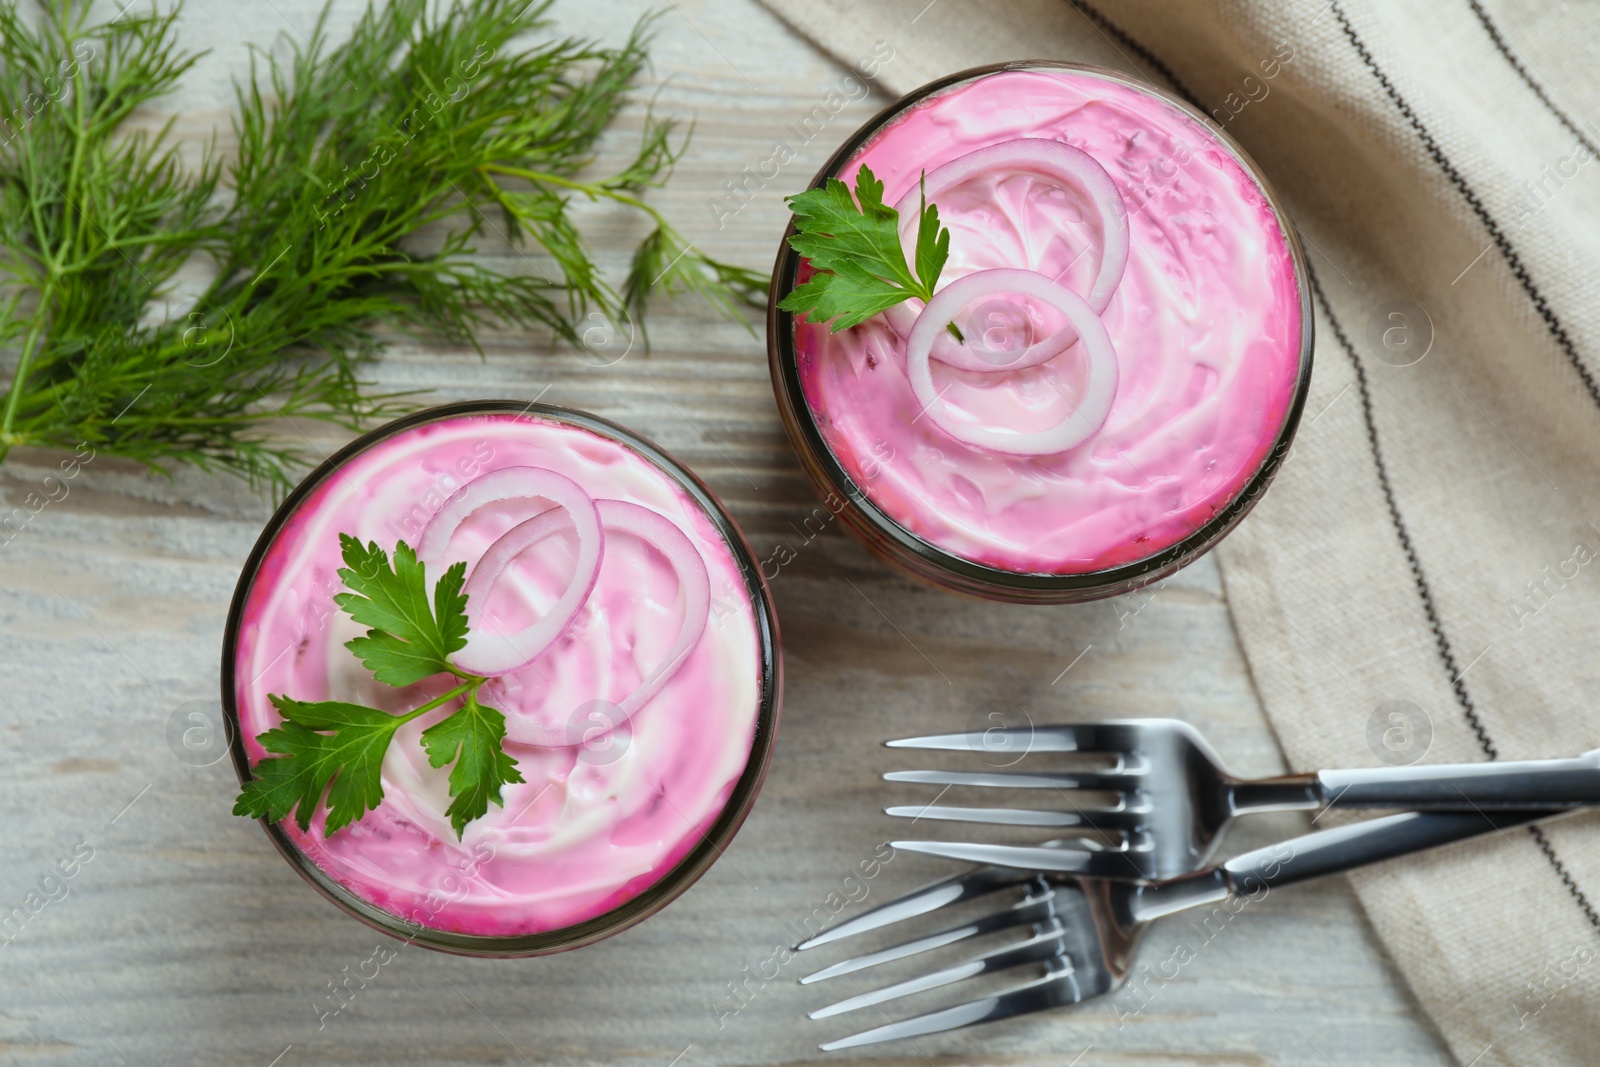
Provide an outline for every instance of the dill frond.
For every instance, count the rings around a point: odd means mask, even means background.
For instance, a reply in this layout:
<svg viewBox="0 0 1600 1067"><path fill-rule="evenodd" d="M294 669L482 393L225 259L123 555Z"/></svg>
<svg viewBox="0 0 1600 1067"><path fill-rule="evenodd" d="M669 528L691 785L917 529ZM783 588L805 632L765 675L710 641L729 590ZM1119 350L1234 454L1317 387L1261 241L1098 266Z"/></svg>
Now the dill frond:
<svg viewBox="0 0 1600 1067"><path fill-rule="evenodd" d="M352 427L405 409L407 397L375 392L362 376L388 328L473 346L484 327L547 328L572 343L591 309L641 325L651 293L692 291L734 318L764 299L765 278L701 254L641 197L668 177L685 144L671 123L649 114L637 151L614 175L589 177L598 140L626 105L647 63L648 19L617 49L549 35L548 3L523 0L400 0L368 8L346 43L330 45L324 12L310 38L281 61L256 52L237 88L237 157L225 164L207 144L198 167L184 165L169 131L129 131L124 122L135 109L168 94L199 57L177 47L174 12L125 13L109 23L89 23L89 0L62 0L35 22L0 3L0 348L17 352L11 382L0 404L0 461L16 444L93 448L165 470L175 461L226 469L281 490L302 456L269 434L268 423L286 416L315 417ZM606 283L570 210L574 198L622 203L653 223L619 292ZM178 270L197 256L214 269L213 280L186 316L151 325L148 316ZM555 276L497 272L475 257L476 243L487 234L537 246L555 266ZM417 231L444 228L439 250L422 256L406 246Z"/></svg>

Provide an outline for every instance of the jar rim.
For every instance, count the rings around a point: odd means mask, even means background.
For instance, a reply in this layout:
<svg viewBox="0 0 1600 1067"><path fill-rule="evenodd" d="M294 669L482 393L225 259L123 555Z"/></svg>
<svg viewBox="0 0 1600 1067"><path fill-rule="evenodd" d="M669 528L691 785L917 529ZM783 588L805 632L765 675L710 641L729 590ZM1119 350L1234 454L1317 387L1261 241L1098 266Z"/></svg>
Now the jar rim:
<svg viewBox="0 0 1600 1067"><path fill-rule="evenodd" d="M770 288L767 324L769 370L782 420L809 478L818 490L842 496L846 502L840 514L873 552L922 581L982 598L1031 603L1057 603L1093 599L1131 591L1178 570L1206 552L1239 523L1265 491L1288 454L1309 393L1314 343L1314 318L1305 254L1286 209L1255 161L1229 135L1189 102L1158 86L1108 68L1054 60L1021 60L969 68L932 81L898 98L862 125L825 161L807 188L819 188L892 121L927 99L993 75L1012 71L1061 70L1101 79L1154 96L1199 124L1250 176L1271 208L1290 254L1300 306L1301 340L1294 388L1277 433L1260 464L1230 500L1197 529L1171 545L1141 559L1100 570L1076 573L1023 572L983 564L938 546L916 534L874 502L844 468L822 434L800 382L793 313L779 309L778 303L793 289L801 258L788 244L796 228L792 217L781 239Z"/></svg>
<svg viewBox="0 0 1600 1067"><path fill-rule="evenodd" d="M456 955L503 958L543 955L583 947L633 926L661 909L698 881L736 834L753 806L773 756L781 707L782 657L776 611L757 560L741 529L714 494L694 473L654 442L609 420L574 408L508 399L489 399L449 403L419 410L366 432L321 462L284 498L264 527L247 558L230 603L222 647L221 700L233 764L241 784L252 779L235 692L237 645L245 608L259 570L279 534L309 496L351 460L393 436L425 424L473 415L526 415L583 429L623 445L655 466L694 501L719 532L744 580L756 629L761 680L755 727L746 764L716 819L690 850L644 890L601 914L575 924L532 934L483 935L444 930L413 922L361 898L313 861L278 823L258 820L277 850L305 880L346 913L399 940Z"/></svg>

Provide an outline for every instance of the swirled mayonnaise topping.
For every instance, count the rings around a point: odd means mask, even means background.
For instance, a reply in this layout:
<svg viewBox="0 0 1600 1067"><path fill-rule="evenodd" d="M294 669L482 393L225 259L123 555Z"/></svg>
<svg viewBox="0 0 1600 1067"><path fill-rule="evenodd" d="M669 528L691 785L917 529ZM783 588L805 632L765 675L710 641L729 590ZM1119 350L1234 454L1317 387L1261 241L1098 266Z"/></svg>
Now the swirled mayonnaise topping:
<svg viewBox="0 0 1600 1067"><path fill-rule="evenodd" d="M659 512L687 534L708 567L713 595L710 621L682 667L625 725L607 732L607 714L651 671L680 629L678 579L661 553L632 535L609 532L596 585L569 630L531 665L485 684L479 696L491 707L573 729L581 744L555 750L505 743L526 782L504 787L501 802L457 837L446 815L449 771L430 768L418 737L454 704L400 727L382 766L383 802L358 822L324 837L320 812L307 834L285 819L282 828L311 861L357 896L413 924L474 935L522 935L559 929L602 914L652 886L700 841L725 807L750 758L762 697L762 653L756 620L735 555L707 514L671 477L626 445L575 425L539 417L492 414L444 418L400 431L356 455L318 485L283 524L262 561L244 605L235 661L236 702L251 764L267 755L254 738L280 721L267 694L286 694L300 700L346 700L401 713L448 689L452 679L430 680L402 690L379 684L343 645L362 630L336 607L341 532L392 550L398 538L415 547L423 525L455 489L481 474L511 466L539 466L568 476L595 498L621 499ZM519 557L516 590L533 616L553 604L570 578L576 545L571 533L550 539ZM473 512L452 540L453 556L471 559L538 505L506 500Z"/></svg>
<svg viewBox="0 0 1600 1067"><path fill-rule="evenodd" d="M1056 139L1087 152L1109 173L1129 211L1130 249L1125 273L1102 316L1116 350L1118 382L1110 415L1089 441L1065 451L1039 456L1007 454L961 443L926 417L906 378L905 337L882 315L832 336L822 324L796 323L796 350L804 395L824 440L845 471L877 506L920 539L968 560L1019 573L1082 574L1138 561L1184 540L1238 496L1272 450L1296 393L1302 346L1301 299L1293 256L1278 215L1254 177L1205 126L1158 96L1090 73L1039 69L993 73L920 101L879 130L837 173L851 184L864 163L883 181L890 205L917 188L919 176L979 148L1018 138ZM1080 194L1029 172L1001 169L982 173L936 198L942 221L951 230L951 254L939 286L983 268L1033 269L1087 294L1099 264L1100 225ZM971 423L1029 432L1048 428L1073 411L1087 376L1079 344L1036 368L981 372L933 364L938 397ZM1003 301L971 308L966 333L987 337L991 348L1046 336L1060 325L1035 305Z"/></svg>

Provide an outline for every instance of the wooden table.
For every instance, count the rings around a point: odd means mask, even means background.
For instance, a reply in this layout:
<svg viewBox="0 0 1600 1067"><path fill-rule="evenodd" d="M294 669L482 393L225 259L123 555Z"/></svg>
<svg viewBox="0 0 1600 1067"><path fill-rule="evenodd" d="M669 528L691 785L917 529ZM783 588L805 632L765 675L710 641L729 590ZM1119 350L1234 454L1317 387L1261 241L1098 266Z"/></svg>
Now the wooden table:
<svg viewBox="0 0 1600 1067"><path fill-rule="evenodd" d="M256 825L228 814L236 783L228 761L194 767L174 756L168 722L215 702L220 631L237 572L271 506L233 479L181 469L171 481L101 458L0 554L3 776L0 786L0 911L20 904L54 862L85 842L94 850L64 899L52 901L0 953L0 1063L274 1065L532 1063L682 1065L844 1062L815 1048L845 1028L803 1018L827 996L795 982L808 961L790 962L772 982L746 981L893 831L881 807L908 794L878 780L896 761L877 743L894 734L965 727L975 709L996 702L1044 720L1139 714L1173 714L1199 723L1243 773L1276 773L1281 765L1234 636L1214 563L1204 559L1155 594L1074 608L981 606L919 587L886 571L835 526L808 542L800 520L815 506L773 412L762 341L687 300L658 308L652 349L600 368L542 337L486 336L488 356L399 342L376 370L381 386L431 389L438 400L539 395L625 422L677 453L720 493L763 555L785 542L796 556L775 579L788 672L781 741L761 802L722 863L660 916L599 946L548 959L485 963L406 948L339 1014L318 1020L330 985L370 957L380 937L326 903L279 858ZM1450 1059L1391 971L1347 887L1339 880L1274 895L1230 924L1134 1019L1103 1003L956 1035L881 1045L858 1057L880 1063L1177 1064L1440 1064ZM699 118L694 143L660 202L692 239L722 258L765 268L785 220L781 194L801 187L835 143L883 103L858 93L755 197L729 213L722 184L770 157L778 131L847 86L844 73L751 0L686 0L661 18L654 53L664 112ZM186 41L214 49L171 101L185 136L226 128L229 81L249 45L301 37L313 22L315 0L191 0L182 19ZM558 4L561 29L618 41L643 6L626 0ZM870 905L939 874L936 862L903 855L865 885ZM17 454L0 471L7 508L18 505L53 457ZM590 218L609 263L621 268L632 226L599 210ZM1145 942L1150 963L1200 934L1171 919ZM1249 821L1235 841L1253 847L1304 823L1286 816ZM342 438L311 423L301 428L323 450ZM357 0L339 0L334 32L355 16ZM748 990L736 1013L730 983Z"/></svg>

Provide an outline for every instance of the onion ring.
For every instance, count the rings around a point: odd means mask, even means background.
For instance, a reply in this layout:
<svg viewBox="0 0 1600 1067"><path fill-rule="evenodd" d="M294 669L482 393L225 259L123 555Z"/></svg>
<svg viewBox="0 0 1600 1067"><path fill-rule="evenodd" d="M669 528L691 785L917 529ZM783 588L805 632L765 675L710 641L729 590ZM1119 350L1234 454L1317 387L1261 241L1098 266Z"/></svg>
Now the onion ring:
<svg viewBox="0 0 1600 1067"><path fill-rule="evenodd" d="M531 663L568 629L591 592L598 573L604 538L595 501L572 479L541 467L507 467L482 475L458 489L431 519L419 538L418 556L431 563L441 560L452 536L471 513L488 504L515 499L546 499L557 506L506 531L474 565L465 585L469 630L466 646L455 655L455 664L466 672L492 677L513 672ZM516 555L561 527L561 513L568 515L579 544L572 578L555 605L533 624L510 636L480 627L481 612L490 590Z"/></svg>
<svg viewBox="0 0 1600 1067"><path fill-rule="evenodd" d="M679 633L659 664L618 706L628 718L650 700L683 664L699 639L709 618L710 598L710 578L705 562L691 540L676 524L653 510L626 501L602 499L595 502L603 525L613 530L633 534L662 553L672 567L680 583L680 593L684 607Z"/></svg>
<svg viewBox="0 0 1600 1067"><path fill-rule="evenodd" d="M1085 301L1097 316L1105 310L1126 269L1130 240L1126 204L1108 173L1090 154L1066 144L1043 138L1017 138L970 152L929 172L921 188L914 188L896 204L903 239L908 226L915 226L923 190L929 200L983 173L1003 169L1032 172L1084 193L1099 214L1103 246L1098 271ZM1068 348L1080 336L1070 322L1056 332L1032 344L1011 359L1000 362L977 355L972 346L957 341L946 332L933 340L930 357L962 370L985 372L1022 369L1043 363ZM885 315L901 336L908 336L921 316L908 300L886 310Z"/></svg>
<svg viewBox="0 0 1600 1067"><path fill-rule="evenodd" d="M594 711L584 718L560 728L511 713L507 715L507 740L547 748L587 746L623 724L652 699L685 662L703 634L710 612L710 578L705 562L692 541L674 522L652 510L629 502L601 498L594 503L602 525L613 531L631 534L664 555L679 581L679 598L683 606L681 628L658 665L623 700L605 713ZM543 519L544 515L522 524L529 527Z"/></svg>
<svg viewBox="0 0 1600 1067"><path fill-rule="evenodd" d="M1119 377L1115 350L1103 322L1084 299L1046 276L1030 270L1002 268L976 272L955 281L934 295L912 329L906 345L907 376L913 392L930 420L950 436L964 443L1016 455L1043 455L1066 451L1092 436L1108 418ZM1022 433L963 425L950 419L942 396L934 389L929 358L936 338L956 311L980 296L1015 291L1052 303L1076 328L1089 363L1089 379L1077 409L1056 425L1040 432Z"/></svg>

